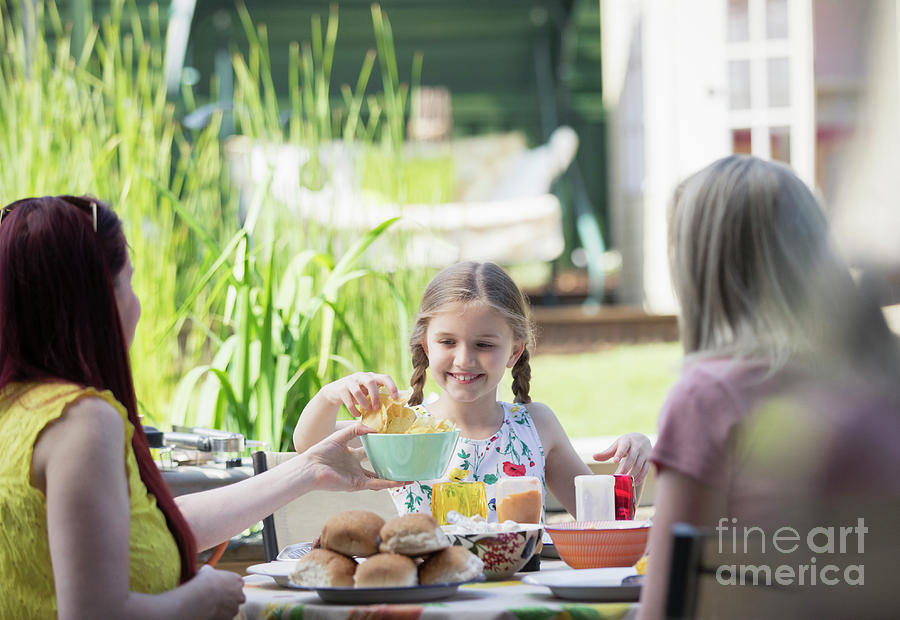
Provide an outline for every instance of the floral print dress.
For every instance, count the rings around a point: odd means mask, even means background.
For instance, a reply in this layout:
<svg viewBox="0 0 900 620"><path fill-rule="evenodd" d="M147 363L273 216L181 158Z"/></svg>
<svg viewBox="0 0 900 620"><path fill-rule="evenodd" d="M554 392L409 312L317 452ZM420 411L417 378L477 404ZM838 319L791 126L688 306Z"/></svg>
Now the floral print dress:
<svg viewBox="0 0 900 620"><path fill-rule="evenodd" d="M432 485L437 482L448 481L481 481L485 483L488 505L487 521L496 523L496 483L501 477L534 476L540 480L542 491L545 496L545 457L543 447L531 417L524 404L500 402L504 412L504 418L499 430L487 439L476 440L460 436L444 476L440 479L416 482L389 490L399 513L431 512ZM425 409L421 405L416 408L419 413L424 413Z"/></svg>

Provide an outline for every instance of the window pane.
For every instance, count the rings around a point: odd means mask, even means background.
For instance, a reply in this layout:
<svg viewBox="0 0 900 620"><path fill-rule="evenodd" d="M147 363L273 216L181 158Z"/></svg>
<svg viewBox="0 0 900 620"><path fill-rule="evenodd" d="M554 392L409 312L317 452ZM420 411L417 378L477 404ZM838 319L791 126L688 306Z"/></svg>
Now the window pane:
<svg viewBox="0 0 900 620"><path fill-rule="evenodd" d="M790 135L788 127L772 127L770 130L770 151L772 159L788 163L790 163Z"/></svg>
<svg viewBox="0 0 900 620"><path fill-rule="evenodd" d="M749 109L751 104L750 87L750 63L746 60L734 60L729 62L728 72L729 76L729 82L728 86L729 94L729 105L730 109Z"/></svg>
<svg viewBox="0 0 900 620"><path fill-rule="evenodd" d="M788 15L787 0L767 0L766 5L766 37L770 39L788 38Z"/></svg>
<svg viewBox="0 0 900 620"><path fill-rule="evenodd" d="M732 135L732 152L736 154L752 154L751 130L748 128L744 129L733 129L731 133Z"/></svg>
<svg viewBox="0 0 900 620"><path fill-rule="evenodd" d="M728 9L728 41L733 42L748 41L749 35L748 0L729 0Z"/></svg>
<svg viewBox="0 0 900 620"><path fill-rule="evenodd" d="M768 107L785 107L790 105L789 58L772 58L767 61L768 103Z"/></svg>

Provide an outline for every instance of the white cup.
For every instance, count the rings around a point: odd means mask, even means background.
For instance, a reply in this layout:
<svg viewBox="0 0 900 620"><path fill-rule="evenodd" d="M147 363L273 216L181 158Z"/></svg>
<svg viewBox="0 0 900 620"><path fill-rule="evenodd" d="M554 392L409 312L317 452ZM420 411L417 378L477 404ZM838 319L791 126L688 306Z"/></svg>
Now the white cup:
<svg viewBox="0 0 900 620"><path fill-rule="evenodd" d="M576 497L576 521L598 521L615 520L615 478L610 475L579 475L574 478Z"/></svg>

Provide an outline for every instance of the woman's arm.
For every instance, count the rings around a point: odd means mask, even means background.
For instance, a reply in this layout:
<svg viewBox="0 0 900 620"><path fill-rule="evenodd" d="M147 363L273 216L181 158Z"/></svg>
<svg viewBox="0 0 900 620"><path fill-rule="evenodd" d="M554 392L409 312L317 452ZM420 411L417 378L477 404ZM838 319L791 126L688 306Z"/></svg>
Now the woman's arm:
<svg viewBox="0 0 900 620"><path fill-rule="evenodd" d="M387 375L360 372L348 376L323 386L304 408L293 434L294 449L299 453L308 449L338 429L353 423L346 421L337 422L336 419L342 403L351 414L358 417L360 410L367 411L378 409L381 405L378 393L378 385L385 386L393 398L399 398L399 393L393 379Z"/></svg>
<svg viewBox="0 0 900 620"><path fill-rule="evenodd" d="M129 495L124 461L125 437L123 419L107 402L94 398L85 398L68 407L60 419L47 427L35 443L32 461L31 482L46 495L48 535L59 618L107 617L150 618L232 618L243 600L242 581L238 575L224 571L206 571L186 584L160 595L148 595L131 592L129 588L129 538L130 520Z"/></svg>
<svg viewBox="0 0 900 620"><path fill-rule="evenodd" d="M349 444L358 442L358 437L372 431L358 422L338 430L303 453L272 469L243 481L216 489L177 497L176 502L193 530L200 549L209 548L227 539L260 520L288 502L311 490L332 490L349 491L365 489L377 490L398 486L403 483L379 479L372 473L362 468L360 461L365 457L363 448L351 448Z"/></svg>
<svg viewBox="0 0 900 620"><path fill-rule="evenodd" d="M591 474L592 472L576 452L572 444L552 410L542 403L530 403L527 407L540 437L545 453L545 478L548 488L570 514L576 515L574 477L578 475Z"/></svg>
<svg viewBox="0 0 900 620"><path fill-rule="evenodd" d="M715 520L715 514L723 514L724 504L721 493L675 470L666 468L659 472L656 480L655 501L656 509L650 535L649 548L649 564L646 584L642 589L639 616L640 620L655 620L664 617L671 558L672 536L671 528L674 523L683 522L695 525L711 525Z"/></svg>

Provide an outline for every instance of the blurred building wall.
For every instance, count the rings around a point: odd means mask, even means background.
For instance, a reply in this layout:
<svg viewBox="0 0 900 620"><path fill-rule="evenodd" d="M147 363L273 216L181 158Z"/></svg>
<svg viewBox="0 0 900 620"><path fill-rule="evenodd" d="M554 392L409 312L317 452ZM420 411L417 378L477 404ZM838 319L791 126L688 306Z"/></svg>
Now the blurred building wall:
<svg viewBox="0 0 900 620"><path fill-rule="evenodd" d="M745 153L786 162L832 207L850 161L860 169L871 170L852 150L866 83L870 23L876 6L882 14L900 3L889 0L600 0L603 41L604 104L608 111L609 213L613 246L623 254L621 299L656 313L677 310L669 282L666 254L666 213L673 190L688 174L729 153Z"/></svg>
<svg viewBox="0 0 900 620"><path fill-rule="evenodd" d="M838 178L833 221L837 241L854 264L885 273L895 280L900 272L900 90L900 3L895 0L877 0L873 7L869 69L861 105L858 110L858 129L847 150L843 175Z"/></svg>

